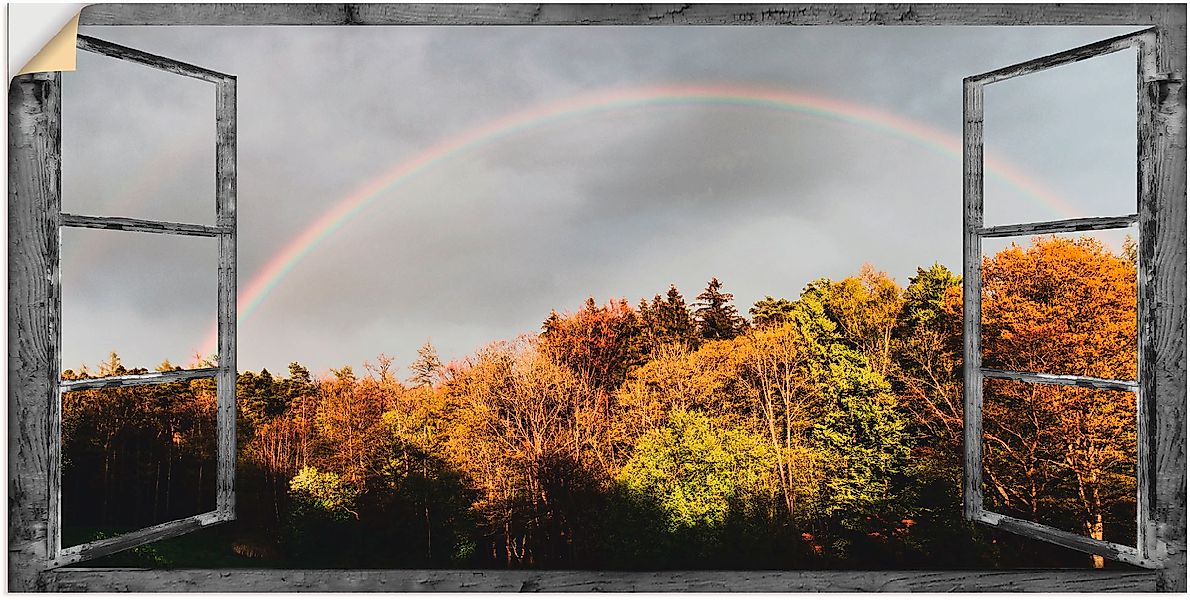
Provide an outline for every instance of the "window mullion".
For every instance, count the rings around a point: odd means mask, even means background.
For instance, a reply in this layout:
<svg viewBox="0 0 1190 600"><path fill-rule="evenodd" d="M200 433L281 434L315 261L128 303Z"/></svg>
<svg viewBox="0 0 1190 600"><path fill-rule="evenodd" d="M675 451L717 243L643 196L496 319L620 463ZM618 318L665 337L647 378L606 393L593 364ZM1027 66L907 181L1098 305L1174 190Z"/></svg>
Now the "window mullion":
<svg viewBox="0 0 1190 600"><path fill-rule="evenodd" d="M113 230L137 232L212 237L216 237L225 233L225 229L217 226L138 219L123 217L91 216L61 213L61 225L69 227Z"/></svg>
<svg viewBox="0 0 1190 600"><path fill-rule="evenodd" d="M1107 390L1129 392L1137 392L1138 385L1136 381L1110 379L1086 376L1060 375L1044 373L1014 371L998 369L981 368L980 371L983 377L988 378L1012 380L1037 384L1074 386L1102 390Z"/></svg>
<svg viewBox="0 0 1190 600"><path fill-rule="evenodd" d="M1131 214L1117 217L1095 217L1067 219L1052 221L982 227L978 230L980 237L985 238L1008 237L1030 235L1042 235L1062 233L1128 228L1137 222L1138 214Z"/></svg>
<svg viewBox="0 0 1190 600"><path fill-rule="evenodd" d="M180 369L172 371L168 371L73 380L61 380L59 388L63 392L138 386L190 381L194 379L215 377L218 373L218 368L202 368L198 369Z"/></svg>

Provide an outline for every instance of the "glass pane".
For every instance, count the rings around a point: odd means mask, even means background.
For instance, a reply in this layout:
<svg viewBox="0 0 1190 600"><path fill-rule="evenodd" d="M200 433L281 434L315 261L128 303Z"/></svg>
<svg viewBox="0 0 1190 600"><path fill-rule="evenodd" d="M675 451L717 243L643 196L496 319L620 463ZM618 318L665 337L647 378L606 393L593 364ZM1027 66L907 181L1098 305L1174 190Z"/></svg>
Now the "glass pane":
<svg viewBox="0 0 1190 600"><path fill-rule="evenodd" d="M69 213L103 216L118 216L213 225L215 219L214 172L215 126L215 87L209 83L80 50L77 60L78 71L63 73L62 180L62 211Z"/></svg>
<svg viewBox="0 0 1190 600"><path fill-rule="evenodd" d="M62 395L62 542L63 548L214 510L216 477L216 398L214 380L205 379L188 382L114 389L69 392ZM107 364L92 375L122 374L137 371L120 365Z"/></svg>
<svg viewBox="0 0 1190 600"><path fill-rule="evenodd" d="M61 232L62 246L61 270L62 286L62 368L94 374L97 365L115 351L126 365L156 370L165 361L178 366L194 366L197 354L205 358L215 352L213 340L217 302L217 239L63 227Z"/></svg>
<svg viewBox="0 0 1190 600"><path fill-rule="evenodd" d="M1134 380L1136 376L1136 267L1134 262L1136 227L1124 230L984 240L982 319L983 367L1020 371Z"/></svg>
<svg viewBox="0 0 1190 600"><path fill-rule="evenodd" d="M1137 212L1136 179L1136 106L1136 51L1130 49L985 86L985 225L999 225L1080 217L1125 215Z"/></svg>
<svg viewBox="0 0 1190 600"><path fill-rule="evenodd" d="M1107 391L1000 380L984 379L984 508L1079 534L1131 546L1136 545L1136 396L1130 392Z"/></svg>

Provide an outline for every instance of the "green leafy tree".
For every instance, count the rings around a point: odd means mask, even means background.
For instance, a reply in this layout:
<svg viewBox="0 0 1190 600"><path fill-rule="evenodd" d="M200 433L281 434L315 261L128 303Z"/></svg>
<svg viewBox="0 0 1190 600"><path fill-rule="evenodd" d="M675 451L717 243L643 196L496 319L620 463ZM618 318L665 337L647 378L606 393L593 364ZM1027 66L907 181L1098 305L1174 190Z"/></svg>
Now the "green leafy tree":
<svg viewBox="0 0 1190 600"><path fill-rule="evenodd" d="M961 382L962 348L961 279L943 265L936 263L927 269L919 268L904 292L904 300L895 336L894 357L896 368L892 382L907 411L913 415L911 430L919 449L943 452L942 463L958 464L958 454L961 447L962 413L962 391Z"/></svg>
<svg viewBox="0 0 1190 600"><path fill-rule="evenodd" d="M290 483L290 510L283 537L289 553L301 562L316 564L334 564L341 561L353 562L358 551L360 534L358 504L360 496L358 488L347 483L335 473L308 466L301 469Z"/></svg>
<svg viewBox="0 0 1190 600"><path fill-rule="evenodd" d="M790 314L794 309L795 303L784 298L776 299L771 296L766 296L765 298L756 302L753 307L749 309L749 313L752 317L754 327L764 327L778 325L788 320Z"/></svg>
<svg viewBox="0 0 1190 600"><path fill-rule="evenodd" d="M898 492L897 486L908 464L909 445L903 417L897 412L895 399L889 392L887 383L860 363L847 357L841 357L831 368L827 409L814 431L819 445L833 461L827 483L829 501L828 510L844 519L873 515L894 506Z"/></svg>
<svg viewBox="0 0 1190 600"><path fill-rule="evenodd" d="M335 519L360 518L355 506L359 491L345 482L336 473L323 471L311 466L302 468L290 483L291 494L296 500L295 505L299 511L308 510L318 511Z"/></svg>
<svg viewBox="0 0 1190 600"><path fill-rule="evenodd" d="M262 369L258 375L250 371L240 373L237 378L237 394L238 404L243 414L254 426L264 423L269 419L277 416L284 412L287 402L284 391L267 369Z"/></svg>
<svg viewBox="0 0 1190 600"><path fill-rule="evenodd" d="M814 444L825 454L827 465L827 492L825 509L834 516L854 525L857 518L873 514L893 505L898 491L897 486L907 466L909 445L905 432L905 420L886 380L870 368L864 355L847 342L827 307L831 286L827 279L809 284L789 314L807 355L806 376L820 398L823 412L813 429Z"/></svg>
<svg viewBox="0 0 1190 600"><path fill-rule="evenodd" d="M638 440L634 454L620 473L618 480L631 493L656 505L665 516L667 528L672 532L684 528L717 527L723 524L734 507L750 508L756 495L773 494L772 452L765 439L741 429L718 427L705 413L674 410L664 427L646 433Z"/></svg>
<svg viewBox="0 0 1190 600"><path fill-rule="evenodd" d="M833 283L830 279L821 279L811 284L814 294L821 300L843 341L851 347L862 353L870 368L885 377L890 374L894 332L901 309L901 289L886 273L876 271L871 265L865 264L858 274Z"/></svg>

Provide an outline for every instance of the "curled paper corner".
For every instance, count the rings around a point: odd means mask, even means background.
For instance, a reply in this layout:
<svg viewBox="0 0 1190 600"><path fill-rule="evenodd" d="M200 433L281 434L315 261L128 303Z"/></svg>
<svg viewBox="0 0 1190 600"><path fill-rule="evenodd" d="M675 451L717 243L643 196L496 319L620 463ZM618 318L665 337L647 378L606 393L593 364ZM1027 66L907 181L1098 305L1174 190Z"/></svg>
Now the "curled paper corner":
<svg viewBox="0 0 1190 600"><path fill-rule="evenodd" d="M11 4L9 8L9 60L8 69L10 77L30 73L60 71L73 71L76 67L76 46L80 11L84 5L80 4L35 5L23 4Z"/></svg>
<svg viewBox="0 0 1190 600"><path fill-rule="evenodd" d="M16 75L39 72L62 71L74 71L76 67L76 48L79 17L77 13Z"/></svg>

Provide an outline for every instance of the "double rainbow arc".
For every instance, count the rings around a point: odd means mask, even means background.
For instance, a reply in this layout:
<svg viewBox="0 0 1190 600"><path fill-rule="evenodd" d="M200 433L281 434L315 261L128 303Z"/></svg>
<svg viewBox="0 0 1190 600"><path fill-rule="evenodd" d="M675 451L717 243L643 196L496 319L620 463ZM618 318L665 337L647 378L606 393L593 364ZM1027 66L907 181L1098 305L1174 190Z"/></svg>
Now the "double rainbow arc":
<svg viewBox="0 0 1190 600"><path fill-rule="evenodd" d="M580 95L506 116L446 139L380 174L337 202L271 258L245 288L239 297L238 321L242 322L251 316L283 279L321 243L385 195L420 174L467 152L535 128L591 115L638 108L701 105L743 107L797 114L850 124L905 140L948 157L961 158L961 139L933 127L867 106L833 98L794 91L734 85L666 85L624 89ZM1076 212L1065 200L1012 165L985 156L985 173L1003 184L1039 201L1061 217L1074 216ZM214 351L216 335L213 329L201 346L204 356Z"/></svg>

